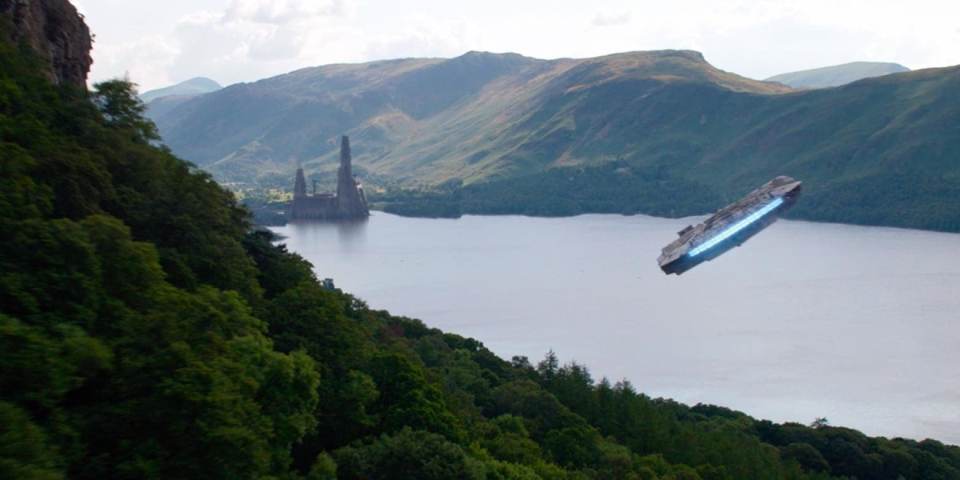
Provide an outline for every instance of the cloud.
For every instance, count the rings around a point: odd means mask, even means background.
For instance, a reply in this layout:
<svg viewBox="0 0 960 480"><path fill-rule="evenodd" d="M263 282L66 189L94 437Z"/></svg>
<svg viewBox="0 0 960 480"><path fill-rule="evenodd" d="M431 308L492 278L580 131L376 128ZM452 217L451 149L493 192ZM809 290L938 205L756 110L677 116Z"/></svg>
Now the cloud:
<svg viewBox="0 0 960 480"><path fill-rule="evenodd" d="M471 49L476 43L476 35L465 20L442 20L415 16L403 19L400 23L404 27L394 32L386 32L369 39L364 50L364 57L368 59L386 59L416 56L421 57L447 57L459 55Z"/></svg>
<svg viewBox="0 0 960 480"><path fill-rule="evenodd" d="M341 16L345 15L346 7L343 0L234 0L226 9L223 16L225 22L252 22L277 25L282 25L292 22L318 17Z"/></svg>
<svg viewBox="0 0 960 480"><path fill-rule="evenodd" d="M109 78L126 76L135 82L141 85L141 92L159 85L164 85L172 83L167 67L175 58L179 52L166 39L160 36L141 37L133 42L118 44L94 44L95 60L90 78L100 81ZM105 75L100 73L104 71L109 72Z"/></svg>
<svg viewBox="0 0 960 480"><path fill-rule="evenodd" d="M252 80L296 69L309 62L308 47L322 42L329 46L338 43L329 37L328 32L337 30L337 21L351 12L347 0L232 0L223 10L197 10L181 17L167 34L147 37L130 44L97 45L97 68L91 77L103 79L101 72L110 71L115 77L119 66L128 71L132 80L141 84L144 90L155 88L197 76L207 76L225 84Z"/></svg>
<svg viewBox="0 0 960 480"><path fill-rule="evenodd" d="M654 2L637 11L635 0L603 0L602 6L584 15L582 2L547 0L487 0L480 2L353 0L166 0L169 8L146 10L136 2L114 0L75 0L97 33L92 78L99 80L127 72L147 90L202 74L225 84L253 80L309 66L400 57L455 56L469 50L512 51L543 58L596 56L620 51L671 48L697 48L717 67L758 78L789 71L855 60L895 61L914 68L960 63L956 47L960 3L938 3L931 0L916 0L926 8L895 2L816 0L785 2L781 0L753 0Z"/></svg>
<svg viewBox="0 0 960 480"><path fill-rule="evenodd" d="M619 26L629 23L632 14L628 11L612 14L608 13L599 13L592 19L592 25L600 27Z"/></svg>

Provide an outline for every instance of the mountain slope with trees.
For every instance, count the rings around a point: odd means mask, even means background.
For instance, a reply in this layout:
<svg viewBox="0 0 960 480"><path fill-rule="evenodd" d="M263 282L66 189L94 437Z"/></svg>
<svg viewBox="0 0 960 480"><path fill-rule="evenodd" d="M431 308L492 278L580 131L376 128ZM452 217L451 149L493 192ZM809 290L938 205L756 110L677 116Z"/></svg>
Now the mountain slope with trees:
<svg viewBox="0 0 960 480"><path fill-rule="evenodd" d="M476 340L429 328L419 321L375 310L346 293L321 287L307 261L277 245L269 232L251 230L247 212L208 175L154 144L157 134L131 84L120 80L100 83L89 93L80 85L52 85L44 58L26 46L0 41L0 304L0 478L33 479L172 478L249 479L696 479L960 478L960 448L933 441L873 438L819 421L812 427L755 420L739 412L712 406L687 406L643 395L627 382L594 381L582 365L560 363L552 352L534 367L526 358L499 359ZM1 15L0 28L12 28Z"/></svg>
<svg viewBox="0 0 960 480"><path fill-rule="evenodd" d="M539 185L558 177L551 170L594 168L619 161L638 174L628 192L658 188L642 178L672 178L671 188L692 183L718 201L694 213L705 213L735 199L776 175L790 175L805 182L805 198L793 215L807 219L960 231L960 97L960 67L921 70L866 79L836 88L795 91L779 84L754 81L715 69L696 51L630 52L588 59L538 60L517 55L474 52L452 59L409 59L310 68L249 84L240 84L184 103L156 117L161 133L174 152L212 172L217 180L288 189L297 162L322 183L335 171L335 139L344 132L354 138L356 170L367 185L407 189L428 189L449 183ZM526 196L538 201L536 189L480 200L491 208L478 210L456 203L436 206L438 210L478 213L545 209L508 203L508 197ZM675 195L638 208L643 214L669 210L669 204L688 201ZM607 200L598 196L571 208L552 208L559 215L591 210L590 205ZM603 182L616 183L614 176L595 176L598 182L584 185L587 191L605 192ZM557 203L543 197L538 204Z"/></svg>
<svg viewBox="0 0 960 480"><path fill-rule="evenodd" d="M356 163L373 172L401 180L437 182L455 178L475 180L499 173L534 171L557 160L531 151L529 164L523 164L516 156L517 142L528 136L534 141L556 129L547 122L544 102L568 94L578 95L624 81L637 81L648 93L665 84L706 83L728 91L761 94L790 91L782 85L751 80L711 67L697 51L634 52L587 59L540 60L519 55L470 52L454 59L400 59L357 64L343 64L304 69L252 83L235 85L153 116L167 142L176 153L212 171L219 178L232 181L249 181L264 173L292 171L297 160L321 168L335 158L335 137L344 132L357 140Z"/></svg>

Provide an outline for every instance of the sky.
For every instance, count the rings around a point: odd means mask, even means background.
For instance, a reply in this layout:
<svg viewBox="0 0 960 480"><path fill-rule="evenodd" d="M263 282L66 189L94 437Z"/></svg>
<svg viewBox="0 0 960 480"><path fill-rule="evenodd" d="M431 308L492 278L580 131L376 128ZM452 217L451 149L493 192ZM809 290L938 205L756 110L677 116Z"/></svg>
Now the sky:
<svg viewBox="0 0 960 480"><path fill-rule="evenodd" d="M204 75L225 85L253 81L310 66L405 57L454 57L469 51L512 52L539 58L587 57L627 51L663 49L691 49L701 51L713 66L759 80L780 73L854 61L890 61L915 69L960 64L960 0L924 0L671 0L482 0L73 0L95 34L91 82L127 75L145 91Z"/></svg>

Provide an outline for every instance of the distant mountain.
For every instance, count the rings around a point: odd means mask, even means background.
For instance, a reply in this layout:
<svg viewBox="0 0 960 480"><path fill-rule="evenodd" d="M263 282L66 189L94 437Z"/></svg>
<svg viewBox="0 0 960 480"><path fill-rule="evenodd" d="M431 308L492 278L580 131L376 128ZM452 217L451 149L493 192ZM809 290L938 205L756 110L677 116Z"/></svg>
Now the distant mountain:
<svg viewBox="0 0 960 480"><path fill-rule="evenodd" d="M147 108L147 115L151 118L157 118L166 115L169 111L201 94L191 94L189 95L173 95L158 97L146 104Z"/></svg>
<svg viewBox="0 0 960 480"><path fill-rule="evenodd" d="M190 96L213 92L221 89L223 87L214 80L204 77L196 77L174 85L158 89L148 91L140 95L142 101L148 104L157 99L174 96Z"/></svg>
<svg viewBox="0 0 960 480"><path fill-rule="evenodd" d="M808 89L841 86L861 79L881 76L896 73L907 72L911 69L896 63L872 62L853 62L845 64L780 74L766 79L766 81L777 82L796 88Z"/></svg>
<svg viewBox="0 0 960 480"><path fill-rule="evenodd" d="M239 84L186 102L167 111L151 113L169 146L181 155L213 171L221 179L250 180L265 172L292 172L298 160L309 168L335 168L336 140L342 132L354 138L354 156L361 168L396 180L435 183L456 177L474 181L493 176L537 171L548 165L577 163L581 158L565 150L588 141L568 142L567 133L575 125L559 118L565 113L553 111L557 100L578 98L589 104L606 107L608 103L619 104L624 95L642 97L688 85L708 85L723 91L759 95L791 91L785 86L752 80L715 69L697 52L685 51L629 52L599 58L542 60L517 55L471 52L453 59L405 59L309 68L249 84ZM624 112L618 104L613 111L590 111L590 119Z"/></svg>
<svg viewBox="0 0 960 480"><path fill-rule="evenodd" d="M154 118L171 150L214 173L218 179L290 187L297 161L302 162L308 174L323 177L335 170L337 136L351 134L356 171L366 183L409 186L490 183L545 174L555 168L597 166L617 161L629 168L639 200L648 185L666 193L695 184L720 201L732 200L781 173L805 180L806 195L794 211L797 216L822 220L960 230L960 66L923 70L867 79L837 88L796 91L777 83L755 81L713 68L697 51L628 52L589 59L540 60L513 54L470 53L453 59L407 59L310 68L249 84L239 84L185 102ZM514 190L488 189L496 198L481 198L484 212L513 211L522 196L508 194ZM564 189L555 184L560 175L510 184L563 195ZM690 204L689 208L645 207L638 200L639 212L681 215L723 204ZM577 178L578 188L587 188L624 169L604 169ZM548 212L560 214L594 210L585 203ZM687 203L674 195L662 202Z"/></svg>

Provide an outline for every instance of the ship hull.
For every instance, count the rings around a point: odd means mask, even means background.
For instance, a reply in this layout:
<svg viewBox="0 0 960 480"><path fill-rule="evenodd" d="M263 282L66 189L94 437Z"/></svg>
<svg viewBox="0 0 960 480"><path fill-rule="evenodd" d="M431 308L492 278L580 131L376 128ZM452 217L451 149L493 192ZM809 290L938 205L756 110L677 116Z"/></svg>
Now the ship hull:
<svg viewBox="0 0 960 480"><path fill-rule="evenodd" d="M660 266L664 273L679 275L695 267L700 264L714 259L732 249L740 246L748 240L777 221L778 216L790 208L794 202L780 206L768 215L733 235L715 247L696 256L685 255L672 262Z"/></svg>
<svg viewBox="0 0 960 480"><path fill-rule="evenodd" d="M737 247L775 222L780 216L794 205L801 191L800 182L787 177L778 177L760 188L752 192L743 199L726 207L695 227L691 226L680 232L680 238L664 248L658 263L664 273L680 275L702 263L712 260Z"/></svg>

